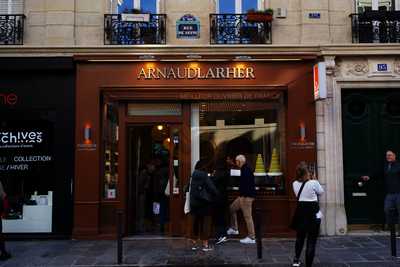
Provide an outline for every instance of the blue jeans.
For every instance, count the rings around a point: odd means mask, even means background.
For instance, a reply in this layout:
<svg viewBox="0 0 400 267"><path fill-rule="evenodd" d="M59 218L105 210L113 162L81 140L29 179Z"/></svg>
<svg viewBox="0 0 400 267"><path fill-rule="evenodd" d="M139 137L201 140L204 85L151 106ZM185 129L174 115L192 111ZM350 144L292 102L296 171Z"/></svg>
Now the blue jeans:
<svg viewBox="0 0 400 267"><path fill-rule="evenodd" d="M391 222L390 213L390 209L394 208L397 212L397 216L400 216L400 193L390 193L386 195L384 205L384 209L386 217L386 222L389 223ZM395 217L393 223L397 223L400 222L400 219L398 222Z"/></svg>

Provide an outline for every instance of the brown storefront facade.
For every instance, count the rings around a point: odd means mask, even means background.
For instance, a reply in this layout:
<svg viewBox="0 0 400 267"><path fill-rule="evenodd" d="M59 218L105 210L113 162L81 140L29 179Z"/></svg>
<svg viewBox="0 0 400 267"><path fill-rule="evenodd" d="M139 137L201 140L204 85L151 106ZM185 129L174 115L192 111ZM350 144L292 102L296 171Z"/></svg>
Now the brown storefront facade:
<svg viewBox="0 0 400 267"><path fill-rule="evenodd" d="M82 56L75 57L77 66L76 89L76 132L73 237L78 238L110 238L116 235L116 211L122 210L125 235L155 232L154 228L164 226L161 232L169 236L186 236L190 228L190 220L183 212L185 188L196 160L205 159L213 163L214 170L224 165L226 158L244 154L255 173L257 189L256 207L260 209L263 215L264 236L286 236L292 234L288 227L295 201L291 188L296 166L302 160L316 164L316 138L315 105L313 93L313 67L316 58L302 57L252 61L218 60L190 61L175 59L147 61L119 56ZM230 201L237 195L237 179L234 172L228 169L227 186ZM163 174L166 179L155 180L155 173Z"/></svg>

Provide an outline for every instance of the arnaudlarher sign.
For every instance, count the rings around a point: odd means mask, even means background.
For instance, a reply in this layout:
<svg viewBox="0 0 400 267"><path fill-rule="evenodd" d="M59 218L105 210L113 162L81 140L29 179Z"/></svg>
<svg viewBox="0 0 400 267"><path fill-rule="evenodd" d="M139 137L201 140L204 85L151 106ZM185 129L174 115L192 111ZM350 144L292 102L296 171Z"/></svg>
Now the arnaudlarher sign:
<svg viewBox="0 0 400 267"><path fill-rule="evenodd" d="M201 79L255 79L255 72L253 67L211 67L207 68L193 67L147 67L142 67L137 75L137 80L151 80L156 79L175 80L190 79L188 80Z"/></svg>

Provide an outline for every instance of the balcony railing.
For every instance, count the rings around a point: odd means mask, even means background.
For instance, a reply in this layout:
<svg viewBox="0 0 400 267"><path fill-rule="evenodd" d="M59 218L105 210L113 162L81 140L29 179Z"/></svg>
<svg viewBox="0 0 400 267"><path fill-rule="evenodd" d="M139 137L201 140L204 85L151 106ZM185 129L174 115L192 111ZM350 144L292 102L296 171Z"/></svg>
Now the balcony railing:
<svg viewBox="0 0 400 267"><path fill-rule="evenodd" d="M400 43L400 11L366 11L368 12L357 14L352 14L350 15L352 22L352 39L353 43Z"/></svg>
<svg viewBox="0 0 400 267"><path fill-rule="evenodd" d="M247 20L247 14L210 14L210 43L213 44L272 44L271 21L261 22L255 22Z"/></svg>
<svg viewBox="0 0 400 267"><path fill-rule="evenodd" d="M23 43L24 23L25 15L21 14L0 14L0 45L22 45Z"/></svg>
<svg viewBox="0 0 400 267"><path fill-rule="evenodd" d="M149 21L129 21L123 20L121 14L105 14L104 21L104 44L109 45L129 45L152 44L166 44L166 14L150 14Z"/></svg>

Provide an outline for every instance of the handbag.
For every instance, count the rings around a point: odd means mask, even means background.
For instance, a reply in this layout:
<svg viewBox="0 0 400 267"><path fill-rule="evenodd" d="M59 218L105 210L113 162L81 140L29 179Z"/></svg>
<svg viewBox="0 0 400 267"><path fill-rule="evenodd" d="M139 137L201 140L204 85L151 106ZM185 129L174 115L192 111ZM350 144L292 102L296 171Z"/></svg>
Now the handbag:
<svg viewBox="0 0 400 267"><path fill-rule="evenodd" d="M184 209L184 214L188 214L190 211L190 195L191 185L191 181L189 181L188 189L185 194L186 200L185 198Z"/></svg>
<svg viewBox="0 0 400 267"><path fill-rule="evenodd" d="M300 197L301 194L305 185L308 181L307 179L301 186L297 196L297 204L294 215L293 214L292 220L289 226L291 229L296 230L297 230L299 223L301 219L301 215L298 206L298 204Z"/></svg>

